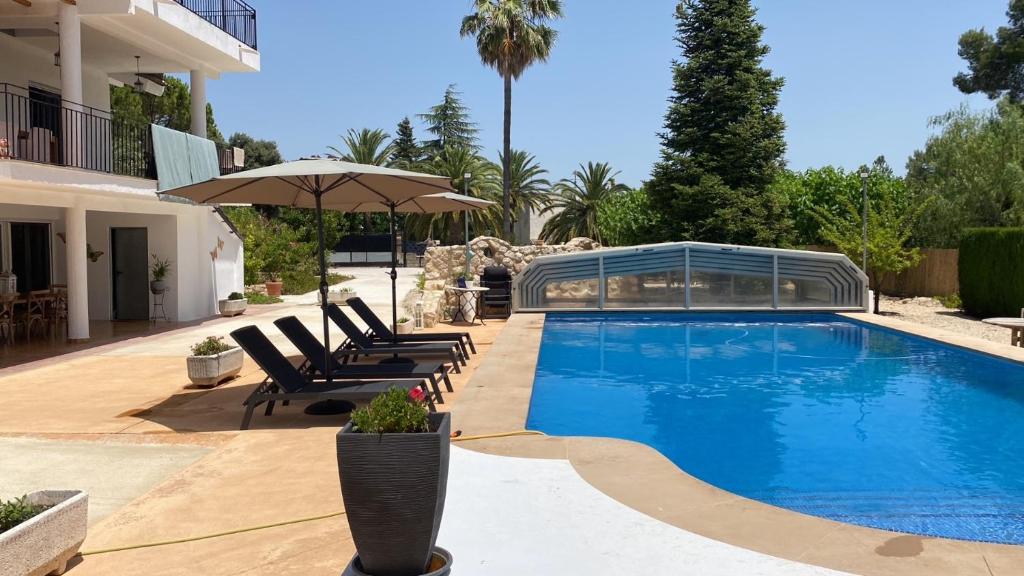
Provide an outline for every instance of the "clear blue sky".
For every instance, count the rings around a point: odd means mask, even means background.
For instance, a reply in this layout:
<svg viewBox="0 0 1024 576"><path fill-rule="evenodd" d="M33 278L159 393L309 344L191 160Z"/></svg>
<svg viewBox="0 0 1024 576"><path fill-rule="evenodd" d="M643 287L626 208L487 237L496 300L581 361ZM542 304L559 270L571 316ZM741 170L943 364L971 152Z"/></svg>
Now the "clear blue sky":
<svg viewBox="0 0 1024 576"><path fill-rule="evenodd" d="M403 115L413 117L438 101L448 83L457 83L479 127L486 154L494 160L501 145L502 102L500 78L479 63L473 40L458 38L459 19L471 8L471 0L365 2L250 0L257 10L263 71L256 74L229 74L207 84L221 132L245 131L256 137L276 140L287 160L325 151L348 128L381 128L391 131ZM853 169L883 153L900 174L909 155L923 145L929 133L928 118L966 103L976 110L991 106L983 96L965 97L952 86L951 78L964 67L956 53L958 36L971 27L1004 25L1007 0L755 0L771 52L765 64L787 81L779 105L787 125L787 162L794 170L831 164ZM580 161L607 161L623 172L619 179L634 186L647 177L660 149L658 140L670 87L670 62L679 52L673 41L673 0L564 0L566 18L556 24L560 34L550 62L530 68L513 89L513 146L535 154L554 180L567 176Z"/></svg>

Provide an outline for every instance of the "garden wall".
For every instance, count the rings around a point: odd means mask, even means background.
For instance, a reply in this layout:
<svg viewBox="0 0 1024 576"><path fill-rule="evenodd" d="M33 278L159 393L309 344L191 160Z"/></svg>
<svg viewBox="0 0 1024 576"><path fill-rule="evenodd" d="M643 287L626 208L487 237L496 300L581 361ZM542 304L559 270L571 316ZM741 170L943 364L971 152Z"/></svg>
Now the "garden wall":
<svg viewBox="0 0 1024 576"><path fill-rule="evenodd" d="M958 271L958 249L921 249L922 259L918 265L895 276L887 276L882 283L882 294L905 297L926 297L951 295L959 292ZM825 246L806 246L807 250L826 252L837 252L836 248ZM859 258L854 263L859 266Z"/></svg>

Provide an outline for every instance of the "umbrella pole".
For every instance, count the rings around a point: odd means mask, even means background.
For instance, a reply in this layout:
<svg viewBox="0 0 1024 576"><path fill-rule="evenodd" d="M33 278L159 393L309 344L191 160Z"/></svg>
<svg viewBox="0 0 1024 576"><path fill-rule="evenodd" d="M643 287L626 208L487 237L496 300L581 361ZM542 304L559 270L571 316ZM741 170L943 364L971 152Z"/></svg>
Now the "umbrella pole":
<svg viewBox="0 0 1024 576"><path fill-rule="evenodd" d="M320 279L319 288L323 327L325 356L323 365L327 367L325 378L328 385L332 383L332 351L329 334L328 297L327 268L325 254L325 245L321 198L322 194L318 188L315 194L315 210L318 239L318 255L320 271Z"/></svg>
<svg viewBox="0 0 1024 576"><path fill-rule="evenodd" d="M397 343L397 290L396 286L397 278L397 273L396 268L397 264L396 243L396 239L395 205L391 203L390 208L391 253L391 269L390 273L391 283L392 309L392 330L394 343Z"/></svg>
<svg viewBox="0 0 1024 576"><path fill-rule="evenodd" d="M465 236L465 274L467 278L470 278L472 273L471 262L469 227L469 211L464 209L463 216L464 214Z"/></svg>

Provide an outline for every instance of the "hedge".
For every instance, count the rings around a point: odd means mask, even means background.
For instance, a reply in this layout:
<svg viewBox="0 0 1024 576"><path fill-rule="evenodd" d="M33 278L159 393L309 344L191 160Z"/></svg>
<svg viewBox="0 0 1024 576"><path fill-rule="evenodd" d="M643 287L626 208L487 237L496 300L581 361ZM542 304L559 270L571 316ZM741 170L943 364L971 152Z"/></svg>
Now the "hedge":
<svg viewBox="0 0 1024 576"><path fill-rule="evenodd" d="M958 267L960 294L965 312L976 317L1010 316L1015 317L1019 316L1024 305L1024 228L975 228L965 230L960 243Z"/></svg>

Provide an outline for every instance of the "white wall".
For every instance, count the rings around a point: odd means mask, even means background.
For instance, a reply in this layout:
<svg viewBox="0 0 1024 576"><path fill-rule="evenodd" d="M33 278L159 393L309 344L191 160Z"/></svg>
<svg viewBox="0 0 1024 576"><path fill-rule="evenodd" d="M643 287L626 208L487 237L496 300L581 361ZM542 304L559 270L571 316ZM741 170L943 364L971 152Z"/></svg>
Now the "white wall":
<svg viewBox="0 0 1024 576"><path fill-rule="evenodd" d="M60 69L53 64L53 51L48 52L27 44L8 35L0 33L0 81L27 89L32 82L57 92L60 92ZM83 65L83 104L105 111L110 110L109 81L105 72ZM55 35L53 41L55 52L57 40Z"/></svg>
<svg viewBox="0 0 1024 576"><path fill-rule="evenodd" d="M244 286L244 277L242 245L238 237L233 234L210 207L188 207L189 214L178 217L178 246L177 277L171 281L177 283L179 296L178 301L180 319L185 320L206 317L217 313L217 300L225 298L233 291L243 292ZM216 259L210 254L216 250Z"/></svg>

